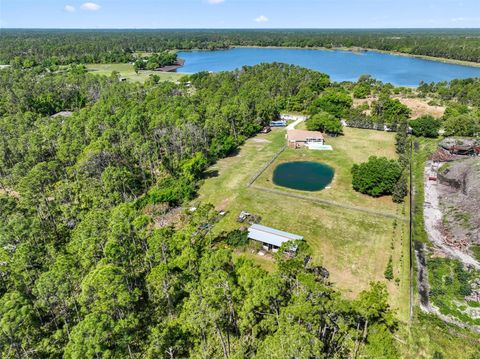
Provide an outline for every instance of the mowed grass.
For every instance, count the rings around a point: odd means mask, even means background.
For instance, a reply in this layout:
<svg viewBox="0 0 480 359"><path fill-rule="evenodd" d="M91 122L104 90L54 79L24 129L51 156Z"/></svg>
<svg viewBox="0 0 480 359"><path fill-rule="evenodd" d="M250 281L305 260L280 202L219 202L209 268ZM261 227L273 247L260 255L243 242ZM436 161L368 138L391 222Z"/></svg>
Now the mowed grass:
<svg viewBox="0 0 480 359"><path fill-rule="evenodd" d="M247 188L247 184L252 177L285 144L285 130L276 129L267 135L259 135L247 141L236 155L219 161L210 168L200 189L198 201L214 204L219 210L226 210L227 214L214 229L219 232L234 230L248 225L235 222L238 214L244 210L262 217L261 224L298 234L303 235L312 248L316 262L329 269L331 281L349 298L355 297L361 291L368 288L370 281L385 281L384 273L390 254L393 258L395 278L399 278L399 283L387 282L392 306L397 309L401 319L406 319L408 315L408 254L407 227L405 222L332 206L294 199L280 194L266 193L254 188ZM406 210L403 206L391 204L385 199L362 201L350 193L346 195L341 191L349 191L347 168L351 162L367 159L369 155L383 153L390 157L394 157L394 139L388 133L383 141L379 140L373 141L371 136L377 136L375 132L361 130L347 129L346 134L343 138L336 139L335 150L343 153L345 164L342 165L341 155L331 153L331 163L338 172L338 188L330 198L338 202L349 201L359 206L377 208L401 215ZM249 253L245 255L256 260L258 264L268 270L273 268L266 258ZM263 174L258 181L265 181L269 174ZM286 156L292 156L291 152L287 151L280 160ZM351 152L347 150L349 139L351 143ZM369 145L364 148L363 141L367 141ZM304 153L299 151L295 156ZM312 152L312 156L320 156Z"/></svg>
<svg viewBox="0 0 480 359"><path fill-rule="evenodd" d="M174 82L178 80L186 74L171 72L149 71L139 71L139 74L135 73L133 65L129 64L122 63L120 64L92 64L86 65L87 69L93 73L101 75L110 76L113 71L116 71L120 73L120 76L126 78L128 81L143 82L149 78L153 74L159 76L161 81L170 81Z"/></svg>
<svg viewBox="0 0 480 359"><path fill-rule="evenodd" d="M260 186L284 191L292 193L305 194L312 197L336 202L355 207L360 207L392 214L398 210L398 205L394 204L390 197L374 198L358 193L352 189L352 182L351 169L353 164L367 161L370 156L384 156L391 159L396 159L394 143L396 136L392 133L351 128L344 128L344 136L326 138L326 143L333 146L334 151L313 151L306 149L287 149L277 159L262 175L255 183ZM321 162L329 165L335 169L335 176L329 188L316 192L306 192L293 190L277 186L272 181L273 171L278 164L293 161L310 161Z"/></svg>

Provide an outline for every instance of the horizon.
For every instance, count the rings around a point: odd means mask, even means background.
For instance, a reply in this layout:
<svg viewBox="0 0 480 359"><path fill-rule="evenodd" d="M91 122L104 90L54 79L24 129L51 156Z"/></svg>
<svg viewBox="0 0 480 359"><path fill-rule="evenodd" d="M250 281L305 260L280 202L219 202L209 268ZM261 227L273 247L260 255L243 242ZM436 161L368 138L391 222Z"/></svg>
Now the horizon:
<svg viewBox="0 0 480 359"><path fill-rule="evenodd" d="M169 29L322 29L475 29L480 27L480 5L477 0L405 0L401 2L394 0L346 0L330 1L298 0L294 2L283 0L143 0L139 0L133 3L126 0L47 0L42 2L35 0L0 0L0 29Z"/></svg>
<svg viewBox="0 0 480 359"><path fill-rule="evenodd" d="M296 27L298 28L290 27L267 28L229 27L222 28L182 27L160 28L124 27L111 28L93 27L77 28L47 27L0 27L0 31L3 30L69 30L73 31L78 30L113 30L117 31L122 30L137 30L160 31L181 31L185 30L204 31L236 31L240 30L251 31L283 31L287 30L292 31L300 30L317 31L336 31L340 30L349 31L359 31L382 30L408 30L429 31L448 30L446 31L463 30L480 30L480 26L478 27L399 27L392 27L350 28L346 27L330 28Z"/></svg>

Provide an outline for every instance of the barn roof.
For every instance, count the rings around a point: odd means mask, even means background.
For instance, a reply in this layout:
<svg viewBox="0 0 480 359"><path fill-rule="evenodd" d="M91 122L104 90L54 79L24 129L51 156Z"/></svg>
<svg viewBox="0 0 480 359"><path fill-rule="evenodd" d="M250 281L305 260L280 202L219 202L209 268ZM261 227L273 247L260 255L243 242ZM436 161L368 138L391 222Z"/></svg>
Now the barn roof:
<svg viewBox="0 0 480 359"><path fill-rule="evenodd" d="M285 242L295 240L303 240L303 236L298 235L282 231L272 228L257 224L253 224L248 230L249 234L249 238L265 243L279 247Z"/></svg>
<svg viewBox="0 0 480 359"><path fill-rule="evenodd" d="M289 142L290 141L301 141L305 142L308 139L324 139L322 132L316 131L298 130L294 129L292 130L288 130L287 134Z"/></svg>

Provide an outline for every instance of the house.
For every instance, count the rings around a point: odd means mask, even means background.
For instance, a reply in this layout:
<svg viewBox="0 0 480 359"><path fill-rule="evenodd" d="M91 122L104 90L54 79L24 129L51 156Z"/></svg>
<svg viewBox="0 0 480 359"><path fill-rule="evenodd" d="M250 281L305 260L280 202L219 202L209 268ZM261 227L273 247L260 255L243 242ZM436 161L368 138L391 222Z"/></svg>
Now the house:
<svg viewBox="0 0 480 359"><path fill-rule="evenodd" d="M287 131L287 138L288 146L294 148L304 147L305 146L310 147L310 145L314 144L322 146L325 144L324 138L322 133L318 131L297 130L293 129Z"/></svg>
<svg viewBox="0 0 480 359"><path fill-rule="evenodd" d="M303 236L301 236L282 231L272 228L257 224L252 224L248 230L248 238L255 241L261 243L266 250L277 251L281 247L283 243L290 241L303 240ZM296 248L292 248L292 252L296 250Z"/></svg>
<svg viewBox="0 0 480 359"><path fill-rule="evenodd" d="M285 120L278 120L274 121L271 121L269 125L271 127L286 127L287 125L287 121Z"/></svg>

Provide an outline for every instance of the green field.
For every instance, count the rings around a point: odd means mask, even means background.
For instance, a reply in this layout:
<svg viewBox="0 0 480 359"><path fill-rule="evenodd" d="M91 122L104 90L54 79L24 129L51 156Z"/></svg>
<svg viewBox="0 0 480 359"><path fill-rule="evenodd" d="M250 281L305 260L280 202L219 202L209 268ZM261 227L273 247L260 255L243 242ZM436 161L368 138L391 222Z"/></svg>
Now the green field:
<svg viewBox="0 0 480 359"><path fill-rule="evenodd" d="M186 74L171 72L149 71L140 71L137 75L135 72L132 64L126 64L122 63L120 64L92 64L86 65L87 69L93 73L101 75L109 76L114 71L119 72L121 77L123 77L130 81L143 82L148 79L150 75L154 74L159 76L162 81L177 81Z"/></svg>
<svg viewBox="0 0 480 359"><path fill-rule="evenodd" d="M422 313L419 308L415 310L413 324L409 326L402 326L398 334L401 338L400 345L402 357L410 359L429 359L434 358L435 352L438 358L442 358L475 359L480 358L480 338L479 334L466 329L450 324L445 323L434 315Z"/></svg>
<svg viewBox="0 0 480 359"><path fill-rule="evenodd" d="M385 281L384 274L389 256L393 255L395 280L388 283L392 305L398 309L402 320L408 317L408 254L407 227L405 222L359 211L292 198L279 193L269 193L255 187L257 186L274 188L270 181L274 162L250 189L246 186L251 178L285 143L284 130L276 129L267 135L260 135L248 140L237 155L221 160L209 169L209 176L200 188L199 201L212 203L220 210L227 210L227 214L217 227L218 231L228 231L241 227L236 221L239 212L244 210L262 217L261 224L303 235L314 250L315 259L330 271L332 281L348 297L354 297L372 281ZM350 168L353 163L365 160L372 154L394 157L394 135L387 133L346 128L345 135L328 141L336 149L330 153L287 150L278 158L276 163L299 158L305 158L327 162L335 168L336 174L331 190L315 193L314 197L323 198L339 203L394 214L402 218L406 210L403 206L393 204L390 198L372 199L354 192L350 185ZM272 266L265 264L266 258L262 257L258 262L268 269ZM249 257L256 258L254 254L248 253Z"/></svg>
<svg viewBox="0 0 480 359"><path fill-rule="evenodd" d="M295 161L312 161L326 163L335 169L335 176L329 188L322 191L310 193L307 195L324 200L336 202L354 207L362 207L384 213L395 215L399 208L389 197L375 198L358 193L351 188L352 177L350 172L353 164L366 161L371 155L382 156L394 159L396 155L394 145L395 137L393 133L345 128L345 135L333 138L327 138L326 143L333 146L334 151L313 151L306 149L286 149L255 183L260 186L284 191L292 193L304 194L305 192L275 186L271 180L275 168L279 163Z"/></svg>

